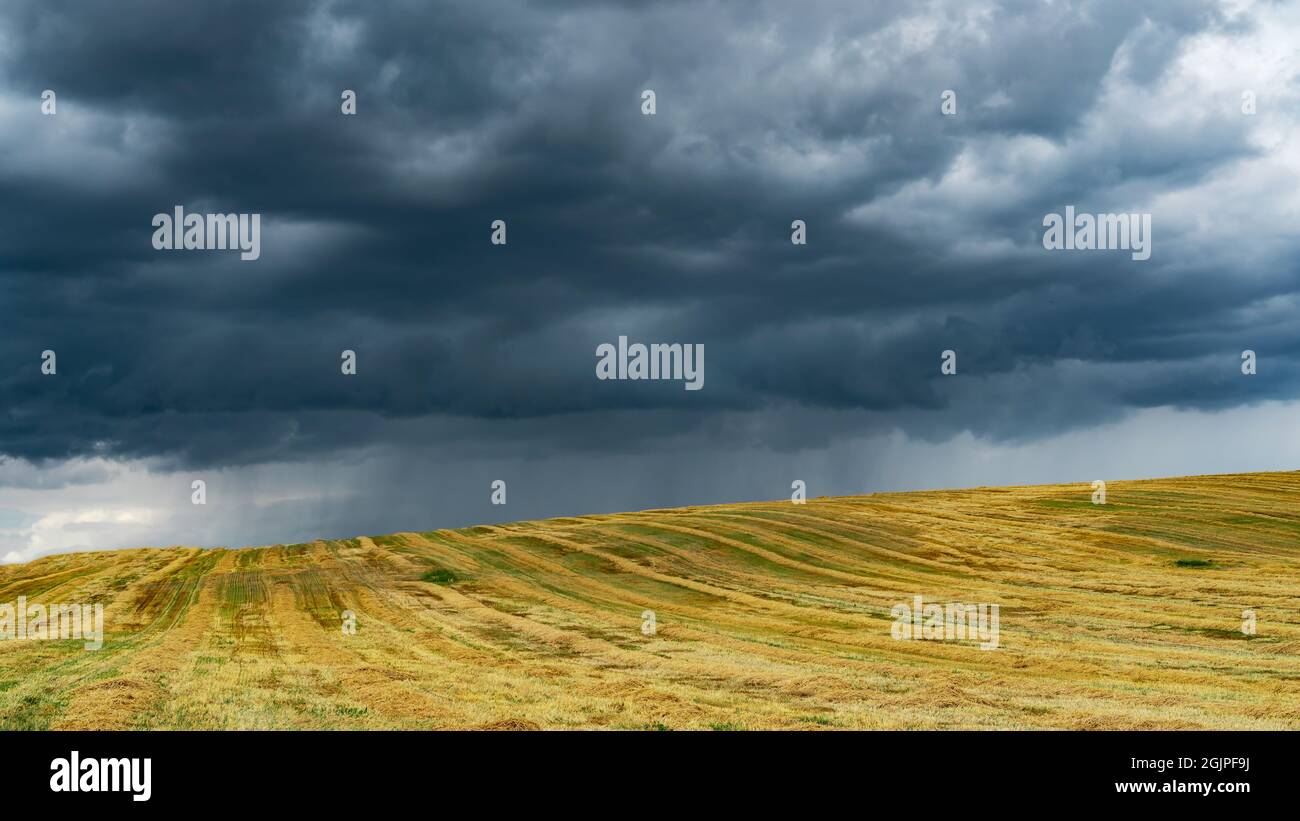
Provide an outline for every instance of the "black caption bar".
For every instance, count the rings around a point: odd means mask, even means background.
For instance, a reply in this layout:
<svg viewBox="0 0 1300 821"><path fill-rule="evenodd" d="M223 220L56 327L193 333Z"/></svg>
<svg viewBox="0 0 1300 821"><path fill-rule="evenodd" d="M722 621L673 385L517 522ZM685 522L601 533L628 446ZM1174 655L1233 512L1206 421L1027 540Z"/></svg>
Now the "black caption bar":
<svg viewBox="0 0 1300 821"><path fill-rule="evenodd" d="M6 794L52 809L106 807L129 814L198 806L222 811L263 806L334 811L384 806L393 800L446 808L464 799L530 809L601 800L645 805L690 803L722 809L760 808L775 798L795 799L813 806L850 792L864 800L884 797L924 801L925 806L1002 807L1026 798L1049 799L1075 806L1181 803L1192 799L1218 809L1259 798L1277 800L1290 794L1293 782L1283 776L1295 736L1287 733L1201 732L954 732L698 733L600 732L493 733L483 732L267 732L8 733L5 738Z"/></svg>

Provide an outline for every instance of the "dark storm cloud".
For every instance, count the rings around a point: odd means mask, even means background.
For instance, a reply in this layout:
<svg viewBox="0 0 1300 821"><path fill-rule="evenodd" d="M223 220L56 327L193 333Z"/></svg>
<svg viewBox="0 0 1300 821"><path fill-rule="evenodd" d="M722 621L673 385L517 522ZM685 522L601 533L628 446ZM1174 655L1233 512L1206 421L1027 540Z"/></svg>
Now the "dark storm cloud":
<svg viewBox="0 0 1300 821"><path fill-rule="evenodd" d="M709 429L713 412L862 410L835 424L940 439L963 429L1006 439L1038 436L1146 405L1216 407L1297 394L1297 337L1288 312L1250 313L1297 291L1296 263L1260 274L1180 249L1156 212L1156 256L1145 264L1117 254L1049 255L1038 244L1042 215L1072 202L1094 210L1139 211L1155 197L1196 183L1255 151L1238 116L1167 123L1168 112L1099 116L1109 82L1156 85L1189 37L1226 23L1203 2L960 5L917 12L913 3L623 4L119 3L103 6L41 2L5 5L0 90L14 119L0 164L4 216L0 234L0 390L6 398L0 453L35 459L101 453L209 465L301 458L376 441L435 436L468 448L646 445L672 433L744 441L753 428ZM705 344L706 390L686 393L679 383L597 382L594 347L618 337ZM263 214L262 259L150 248L150 217L178 203L190 210ZM919 186L938 185L969 157L1005 150L999 195L977 205L921 199L924 220L884 220ZM1032 165L1017 138L1068 150L1049 173ZM791 449L824 441L836 430L821 426L764 440ZM1252 346L1270 366L1254 380L1233 379L1238 353ZM962 383L938 376L939 351L959 350ZM36 105L42 88L58 91L59 115L42 118ZM939 92L958 90L960 116L939 116ZM508 220L509 245L488 245L489 223ZM41 377L38 355L56 350L60 376ZM341 89L358 91L358 116L339 114ZM358 351L358 376L339 375L341 350ZM789 244L793 218L808 221L809 245ZM656 117L639 113L642 88L659 93ZM963 244L1000 240L996 252L963 251ZM449 419L434 428L405 422L433 415Z"/></svg>

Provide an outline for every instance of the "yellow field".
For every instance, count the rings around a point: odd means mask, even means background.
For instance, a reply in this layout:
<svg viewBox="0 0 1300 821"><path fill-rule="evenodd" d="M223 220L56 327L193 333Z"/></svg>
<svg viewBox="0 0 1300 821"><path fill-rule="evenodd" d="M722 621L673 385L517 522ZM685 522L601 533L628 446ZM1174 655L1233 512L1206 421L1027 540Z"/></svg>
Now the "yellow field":
<svg viewBox="0 0 1300 821"><path fill-rule="evenodd" d="M715 728L1300 728L1300 472L1109 483L1106 505L1092 505L1087 484L893 494L661 510L241 550L175 548L65 554L0 569L0 602L104 603L105 644L93 652L75 640L0 640L0 728ZM974 641L894 640L890 608L919 594L928 602L996 603L1000 608L1000 647L982 652ZM1256 613L1257 635L1242 634L1243 610ZM644 610L654 610L657 632L642 634ZM357 633L344 635L342 612L355 613Z"/></svg>

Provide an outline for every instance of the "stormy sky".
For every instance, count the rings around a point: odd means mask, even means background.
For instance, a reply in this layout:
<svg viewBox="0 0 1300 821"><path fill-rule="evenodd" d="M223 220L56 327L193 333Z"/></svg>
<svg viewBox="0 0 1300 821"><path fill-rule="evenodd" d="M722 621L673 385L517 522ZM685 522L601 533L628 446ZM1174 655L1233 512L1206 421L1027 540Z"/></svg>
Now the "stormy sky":
<svg viewBox="0 0 1300 821"><path fill-rule="evenodd" d="M62 550L177 544L266 544L594 512L786 497L795 478L815 494L1300 468L1300 60L1297 4L1178 2L468 2L5 2L0 13L0 557L15 562ZM597 380L595 349L618 339L704 345L705 389L686 392L681 382ZM179 205L194 213L260 213L262 254L154 250L150 219ZM1043 218L1070 205L1086 213L1150 213L1153 252L1045 250ZM207 482L207 505L191 505L192 480ZM494 479L507 482L507 505L490 504ZM957 352L957 374L940 373L941 351ZM1242 374L1242 350L1257 351L1258 373ZM342 350L357 352L357 374L341 373ZM807 244L791 243L791 221L806 221ZM507 222L507 244L489 242L496 219ZM356 91L356 115L341 112L342 90ZM41 373L44 350L57 353L57 373ZM57 113L42 113L42 91L56 92ZM940 111L944 91L956 92L956 115ZM655 114L642 113L644 90L655 91Z"/></svg>

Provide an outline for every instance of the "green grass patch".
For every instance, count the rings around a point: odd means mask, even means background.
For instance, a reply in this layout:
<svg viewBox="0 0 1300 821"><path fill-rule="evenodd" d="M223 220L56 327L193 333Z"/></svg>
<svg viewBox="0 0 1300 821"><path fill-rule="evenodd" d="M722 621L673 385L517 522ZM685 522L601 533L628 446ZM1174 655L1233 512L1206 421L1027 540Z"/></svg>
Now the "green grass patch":
<svg viewBox="0 0 1300 821"><path fill-rule="evenodd" d="M1203 628L1199 630L1201 634L1216 638L1249 641L1257 638L1253 635L1245 634L1239 629L1234 630L1218 628Z"/></svg>
<svg viewBox="0 0 1300 821"><path fill-rule="evenodd" d="M1094 504L1090 497L1079 500L1057 499L1042 499L1032 501L1035 506L1049 509L1066 510L1090 510L1097 507L1103 512L1113 512L1125 508L1118 503ZM1079 491L1085 494L1086 491Z"/></svg>
<svg viewBox="0 0 1300 821"><path fill-rule="evenodd" d="M339 715L357 718L366 716L369 712L368 707L359 707L338 705L335 712Z"/></svg>
<svg viewBox="0 0 1300 821"><path fill-rule="evenodd" d="M1179 559L1174 562L1175 566L1183 568L1212 568L1217 567L1216 563L1211 560L1192 558Z"/></svg>
<svg viewBox="0 0 1300 821"><path fill-rule="evenodd" d="M443 568L434 568L424 573L420 578L421 581L429 582L441 585L450 585L458 581L457 577L450 571Z"/></svg>

